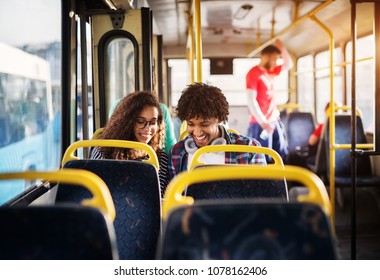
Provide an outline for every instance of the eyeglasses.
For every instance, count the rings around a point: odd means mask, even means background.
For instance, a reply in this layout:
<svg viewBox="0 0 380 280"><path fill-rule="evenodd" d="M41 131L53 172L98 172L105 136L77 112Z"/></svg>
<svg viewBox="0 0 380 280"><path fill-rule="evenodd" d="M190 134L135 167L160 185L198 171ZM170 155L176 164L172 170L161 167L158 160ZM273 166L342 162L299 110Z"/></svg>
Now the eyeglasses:
<svg viewBox="0 0 380 280"><path fill-rule="evenodd" d="M139 120L136 120L136 124L137 128L142 129L144 129L149 123L149 127L152 126L156 126L158 122L156 119L150 120L151 121L146 121L141 119L137 119Z"/></svg>

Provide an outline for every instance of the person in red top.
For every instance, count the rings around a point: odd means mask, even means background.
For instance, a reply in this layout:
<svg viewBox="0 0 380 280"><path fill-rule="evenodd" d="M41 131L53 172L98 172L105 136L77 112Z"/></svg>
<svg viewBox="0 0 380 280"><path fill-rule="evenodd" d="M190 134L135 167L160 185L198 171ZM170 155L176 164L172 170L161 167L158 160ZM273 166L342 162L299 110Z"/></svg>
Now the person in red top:
<svg viewBox="0 0 380 280"><path fill-rule="evenodd" d="M309 136L308 143L309 156L314 162L314 158L317 152L317 149L319 141L320 140L323 128L324 122L323 122L319 124L318 125L311 135ZM324 111L327 118L329 116L329 112L328 110L330 106L330 102L328 102L325 107ZM335 107L339 106L338 103L334 102Z"/></svg>
<svg viewBox="0 0 380 280"><path fill-rule="evenodd" d="M293 65L292 61L286 49L280 40L276 40L275 44L265 47L261 52L261 59L259 64L251 69L246 76L246 86L248 97L247 101L250 114L250 123L247 136L252 137L260 141L263 146L270 147L277 151L285 161L288 152L288 148L284 126L280 120L276 102L274 96L274 79L284 70L289 70ZM281 65L277 65L277 59L282 56L284 63Z"/></svg>
<svg viewBox="0 0 380 280"><path fill-rule="evenodd" d="M318 144L322 131L324 123L320 123L313 132L310 136L308 140L308 142L309 146L313 146L317 144Z"/></svg>

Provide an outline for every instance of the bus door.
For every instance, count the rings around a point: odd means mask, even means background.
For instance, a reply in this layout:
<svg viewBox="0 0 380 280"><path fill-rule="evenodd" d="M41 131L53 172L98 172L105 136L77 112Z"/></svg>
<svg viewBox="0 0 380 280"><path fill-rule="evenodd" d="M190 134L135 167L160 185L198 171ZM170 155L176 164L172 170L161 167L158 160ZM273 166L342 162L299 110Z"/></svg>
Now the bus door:
<svg viewBox="0 0 380 280"><path fill-rule="evenodd" d="M91 25L92 29L93 69L95 129L103 127L106 123L118 102L126 95L131 92L141 90L152 90L152 75L152 14L150 8L142 8L123 11L115 11L108 14L96 15L92 16L92 20Z"/></svg>

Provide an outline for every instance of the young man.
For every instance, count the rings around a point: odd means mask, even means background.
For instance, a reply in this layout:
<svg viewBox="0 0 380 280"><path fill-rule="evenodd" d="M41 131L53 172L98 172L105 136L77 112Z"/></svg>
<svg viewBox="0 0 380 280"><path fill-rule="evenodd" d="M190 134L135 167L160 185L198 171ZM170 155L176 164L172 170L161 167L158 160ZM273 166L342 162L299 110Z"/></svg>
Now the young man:
<svg viewBox="0 0 380 280"><path fill-rule="evenodd" d="M279 75L282 70L288 70L293 66L290 57L281 41L277 40L274 45L270 45L264 48L261 52L261 58L260 63L249 71L246 77L246 86L248 97L247 101L250 114L250 125L248 131L248 136L252 137L259 140L262 146L273 148L285 159L288 153L287 141L284 127L279 118L279 112L274 97L274 80L275 76ZM284 61L284 65L277 65L276 62L281 55Z"/></svg>
<svg viewBox="0 0 380 280"><path fill-rule="evenodd" d="M177 114L180 120L187 122L187 129L188 135L183 140L172 146L168 156L168 167L169 179L171 179L177 174L186 170L191 160L193 155L198 148L208 145L223 144L236 144L260 146L260 143L255 139L230 132L220 123L227 121L229 112L229 105L224 95L219 88L209 85L201 83L195 83L186 87L182 93L177 106ZM264 155L260 154L227 152L221 155L217 156L202 157L208 164L229 164L233 163L244 164L255 164L266 165L266 161Z"/></svg>

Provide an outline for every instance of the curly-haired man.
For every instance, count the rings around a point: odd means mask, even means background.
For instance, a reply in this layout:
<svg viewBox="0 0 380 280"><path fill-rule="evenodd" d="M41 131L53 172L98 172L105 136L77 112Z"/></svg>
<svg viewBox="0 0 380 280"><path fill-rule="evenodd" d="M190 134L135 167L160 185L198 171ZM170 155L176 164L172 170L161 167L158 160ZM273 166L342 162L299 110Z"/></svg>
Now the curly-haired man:
<svg viewBox="0 0 380 280"><path fill-rule="evenodd" d="M199 148L207 145L224 144L236 144L260 146L260 143L254 139L228 131L221 123L228 121L229 105L224 95L220 89L216 87L202 83L195 83L188 86L184 89L180 98L176 109L179 120L187 122L187 129L188 135L181 141L172 146L168 156L168 165L169 179L172 179L176 174L186 170L195 151ZM228 152L224 153L222 157L215 156L205 161L210 164L229 164L233 163L266 165L266 160L263 154L241 153Z"/></svg>

